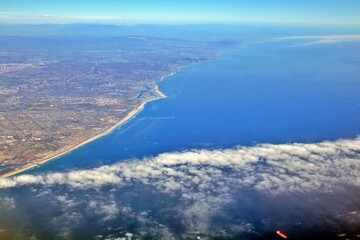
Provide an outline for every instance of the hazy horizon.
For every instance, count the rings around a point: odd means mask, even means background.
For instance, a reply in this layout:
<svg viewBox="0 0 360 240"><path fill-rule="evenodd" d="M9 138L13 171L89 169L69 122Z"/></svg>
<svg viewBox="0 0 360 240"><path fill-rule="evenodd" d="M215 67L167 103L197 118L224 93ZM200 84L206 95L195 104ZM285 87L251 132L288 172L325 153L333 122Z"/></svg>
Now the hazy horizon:
<svg viewBox="0 0 360 240"><path fill-rule="evenodd" d="M235 240L289 239L296 240L360 240L360 0L304 0L300 1L278 0L60 0L0 0L0 239L58 240Z"/></svg>
<svg viewBox="0 0 360 240"><path fill-rule="evenodd" d="M347 1L345 5L343 1L336 0L312 2L307 0L296 3L279 0L273 1L236 1L232 0L222 1L173 1L169 2L161 0L153 1L136 0L132 1L101 1L97 0L89 1L48 1L44 2L36 0L28 1L17 0L13 1L1 1L0 16L0 23L17 24L72 23L92 23L126 25L149 24L261 24L319 26L360 26L360 1Z"/></svg>

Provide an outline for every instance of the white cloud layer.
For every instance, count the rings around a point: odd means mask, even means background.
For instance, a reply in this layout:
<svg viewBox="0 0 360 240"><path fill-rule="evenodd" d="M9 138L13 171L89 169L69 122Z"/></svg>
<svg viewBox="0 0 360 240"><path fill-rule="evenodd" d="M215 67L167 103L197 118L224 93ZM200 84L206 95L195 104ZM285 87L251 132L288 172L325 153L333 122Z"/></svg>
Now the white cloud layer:
<svg viewBox="0 0 360 240"><path fill-rule="evenodd" d="M157 239L179 239L192 238L199 233L204 233L210 236L227 236L273 229L276 224L282 225L301 222L303 229L319 226L332 227L342 223L352 226L357 226L360 218L360 212L357 208L360 182L360 137L350 140L338 140L333 142L280 144L262 144L251 147L241 146L229 149L206 150L166 153L140 160L136 159L87 170L79 170L61 173L51 173L39 175L21 175L0 180L0 189L26 187L17 190L30 190L33 196L49 203L48 209L57 209L56 213L47 224L62 238L70 238L83 223L103 226L96 230L96 235L101 234L108 239L126 239L125 233L130 229L138 239L149 234ZM9 197L2 197L0 201L0 210L13 216L12 211L16 211L17 202ZM104 230L120 225L118 234L114 237L113 230ZM182 226L183 230L180 237L173 226ZM285 217L276 210L279 206L287 213ZM136 230L131 228L136 221ZM276 217L276 223L271 221Z"/></svg>
<svg viewBox="0 0 360 240"><path fill-rule="evenodd" d="M15 209L16 207L15 200L13 198L9 197L0 197L0 208L4 210L8 210Z"/></svg>
<svg viewBox="0 0 360 240"><path fill-rule="evenodd" d="M308 40L309 42L303 44L297 45L299 46L303 45L316 44L333 43L350 42L360 41L360 35L319 35L317 36L292 36L276 38L275 40Z"/></svg>
<svg viewBox="0 0 360 240"><path fill-rule="evenodd" d="M251 147L237 147L232 149L214 150L193 150L184 152L164 153L155 157L118 163L113 165L104 166L90 170L79 170L62 173L51 173L43 175L20 175L12 178L0 179L0 188L7 188L30 185L65 185L71 188L80 189L97 188L108 185L123 186L135 183L139 184L151 185L164 192L181 191L184 199L194 197L186 193L192 190L204 194L208 192L226 195L233 187L240 188L249 188L270 193L293 192L305 192L313 190L328 191L345 185L360 186L360 137L352 140L337 140L339 141L307 144L299 143L273 145L275 144L262 144Z"/></svg>

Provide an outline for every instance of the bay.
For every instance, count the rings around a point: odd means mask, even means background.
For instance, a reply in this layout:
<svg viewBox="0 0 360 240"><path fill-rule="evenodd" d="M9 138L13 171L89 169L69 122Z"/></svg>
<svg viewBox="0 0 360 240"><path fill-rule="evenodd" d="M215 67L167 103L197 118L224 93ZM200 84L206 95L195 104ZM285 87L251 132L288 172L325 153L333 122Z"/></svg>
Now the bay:
<svg viewBox="0 0 360 240"><path fill-rule="evenodd" d="M359 43L314 44L298 46L299 42L291 41L280 41L252 45L221 54L226 59L187 67L158 83L160 90L166 94L167 98L148 103L142 112L110 134L98 139L59 158L26 172L32 176L18 179L18 187L0 189L0 228L7 234L23 239L34 236L38 239L130 239L133 233L135 239L195 239L199 236L203 239L268 239L276 237L276 230L280 229L295 239L337 239L340 233L355 236L358 230L359 208L359 187L351 183L356 175L358 152L349 150L360 142L354 139L360 134L360 47ZM276 152L268 160L257 153ZM192 162L192 158L206 159L205 165ZM168 158L175 158L185 162L168 164ZM335 145L343 151L338 155L331 151ZM305 157L298 157L308 149L314 149ZM259 151L256 146L263 143L270 143ZM318 143L323 141L331 141L324 145ZM350 140L346 142L338 141L345 138ZM232 163L235 156L238 165ZM53 171L61 174L51 175Z"/></svg>
<svg viewBox="0 0 360 240"><path fill-rule="evenodd" d="M360 132L360 71L358 58L360 50L359 43L343 43L296 46L290 41L258 44L223 53L227 60L216 61L188 67L159 83L159 89L166 94L168 98L148 103L143 111L134 118L108 135L44 165L27 172L36 173L51 171L62 171L77 168L88 168L132 158L141 158L167 152L198 148L226 148L238 145L250 146L260 143L280 143L301 142L305 143L356 137Z"/></svg>

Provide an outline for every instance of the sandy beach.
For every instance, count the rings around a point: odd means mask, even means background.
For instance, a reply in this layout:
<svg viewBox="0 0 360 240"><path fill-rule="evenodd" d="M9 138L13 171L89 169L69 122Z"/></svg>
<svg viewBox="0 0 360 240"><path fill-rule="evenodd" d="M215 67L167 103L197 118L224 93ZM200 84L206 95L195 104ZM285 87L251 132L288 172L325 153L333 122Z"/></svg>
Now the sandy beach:
<svg viewBox="0 0 360 240"><path fill-rule="evenodd" d="M20 168L2 175L0 177L4 178L13 176L20 173L33 168L37 166L45 163L64 155L74 150L108 134L134 117L140 112L144 109L145 105L149 102L155 101L167 97L166 95L159 90L157 85L155 84L153 91L159 96L155 98L147 100L143 102L137 107L131 111L122 119L114 125L99 134L92 137L78 144L60 152L54 155L53 154L49 154L42 160L35 163L30 163ZM163 77L159 80L161 81L165 78L173 75L177 72L174 72Z"/></svg>
<svg viewBox="0 0 360 240"><path fill-rule="evenodd" d="M50 153L37 162L31 163L7 173L0 175L0 178L4 178L13 176L38 166L55 159L69 153L74 150L108 134L134 117L140 112L141 112L147 103L168 97L158 89L158 85L155 84L153 90L158 96L156 98L147 100L143 102L137 107L128 113L125 117L115 124L99 134L92 137L74 146L72 146L64 150L60 150L56 153ZM193 65L202 64L198 63L196 64L191 64L181 67L175 71L161 77L157 82L160 82L166 78L172 76L178 72L182 69Z"/></svg>

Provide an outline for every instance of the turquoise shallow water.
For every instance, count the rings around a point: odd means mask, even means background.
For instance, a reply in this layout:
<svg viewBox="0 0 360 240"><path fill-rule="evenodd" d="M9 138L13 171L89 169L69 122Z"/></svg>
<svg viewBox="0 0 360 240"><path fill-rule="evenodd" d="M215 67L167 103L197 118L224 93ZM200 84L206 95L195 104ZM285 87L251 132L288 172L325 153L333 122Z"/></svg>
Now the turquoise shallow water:
<svg viewBox="0 0 360 240"><path fill-rule="evenodd" d="M358 58L360 47L358 43L345 43L314 45L293 47L291 42L278 42L261 44L225 53L228 60L217 61L188 67L159 83L159 88L169 97L164 99L147 104L144 110L133 119L110 134L47 164L30 171L29 173L52 171L61 171L76 168L87 168L131 158L139 158L166 152L197 148L225 148L237 145L245 145L249 146L260 143L316 142L326 140L335 140L341 138L353 138L360 133L360 71Z"/></svg>

